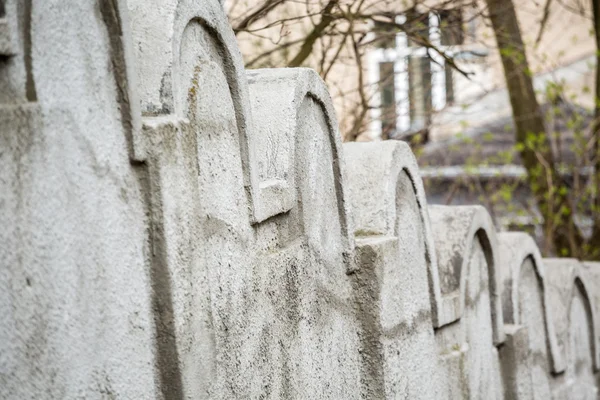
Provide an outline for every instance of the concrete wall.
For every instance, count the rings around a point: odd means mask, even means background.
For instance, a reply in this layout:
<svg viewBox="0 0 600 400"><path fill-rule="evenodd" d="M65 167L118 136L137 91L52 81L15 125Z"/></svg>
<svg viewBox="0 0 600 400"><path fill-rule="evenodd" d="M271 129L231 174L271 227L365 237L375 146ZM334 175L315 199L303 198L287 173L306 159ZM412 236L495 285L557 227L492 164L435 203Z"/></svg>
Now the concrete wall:
<svg viewBox="0 0 600 400"><path fill-rule="evenodd" d="M350 399L536 398L597 398L599 357L598 328L600 265L569 260L542 260L531 238L518 234L496 234L486 210L480 207L428 207L415 159L406 143L342 144L328 89L313 71L304 69L245 71L231 30L218 0L5 1L6 14L0 21L0 398L248 399L253 398Z"/></svg>

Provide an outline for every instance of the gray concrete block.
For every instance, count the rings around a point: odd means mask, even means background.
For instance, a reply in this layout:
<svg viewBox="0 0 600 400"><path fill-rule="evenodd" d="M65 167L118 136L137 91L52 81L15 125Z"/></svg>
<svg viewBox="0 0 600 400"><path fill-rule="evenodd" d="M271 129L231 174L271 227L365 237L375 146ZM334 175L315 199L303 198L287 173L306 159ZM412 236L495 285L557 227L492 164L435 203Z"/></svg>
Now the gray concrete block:
<svg viewBox="0 0 600 400"><path fill-rule="evenodd" d="M553 311L553 322L556 331L559 348L563 355L566 365L565 372L551 381L554 398L567 398L596 399L598 391L595 374L598 368L598 350L597 317L596 305L591 294L589 287L593 282L578 260L572 259L544 259L549 290L550 307Z"/></svg>
<svg viewBox="0 0 600 400"><path fill-rule="evenodd" d="M400 236L409 237L417 230L422 231L422 244L424 248L433 323L438 328L445 319L440 288L437 257L434 246L433 237L425 194L414 155L406 143L396 141L361 143L344 143L344 151L346 159L347 190L352 208L352 214L356 237L377 235ZM418 218L412 218L412 225L403 221L403 214L409 208L418 214ZM408 207L408 201L415 203L412 207Z"/></svg>
<svg viewBox="0 0 600 400"><path fill-rule="evenodd" d="M341 144L334 109L324 82L311 69L246 70L220 0L18 2L5 0L5 14L0 20L0 307L0 398L12 399L38 398L225 399L267 398L280 399L494 399L597 398L600 357L598 317L600 269L596 263L542 259L531 238L521 234L497 234L490 217L483 207L428 207L416 160L407 144L399 142Z"/></svg>

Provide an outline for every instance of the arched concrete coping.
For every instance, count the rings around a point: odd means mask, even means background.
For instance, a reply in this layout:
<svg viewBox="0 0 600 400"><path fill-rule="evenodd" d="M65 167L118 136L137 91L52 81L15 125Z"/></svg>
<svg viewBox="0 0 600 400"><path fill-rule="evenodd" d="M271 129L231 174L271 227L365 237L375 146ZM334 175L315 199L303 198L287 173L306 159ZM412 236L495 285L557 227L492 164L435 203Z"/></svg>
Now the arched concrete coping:
<svg viewBox="0 0 600 400"><path fill-rule="evenodd" d="M342 233L348 252L353 248L353 240L352 229L348 220L348 207L344 190L343 163L339 130L334 108L326 85L314 70L305 68L260 69L247 72L253 114L255 118L256 135L251 138L253 146L267 150L260 154L254 165L258 165L259 184L256 192L254 222L261 222L275 215L289 211L297 203L294 179L294 166L296 154L295 143L296 133L302 123L299 119L300 106L307 97L315 101L323 113L326 121L332 156L331 164L333 168L337 204Z"/></svg>
<svg viewBox="0 0 600 400"><path fill-rule="evenodd" d="M344 143L344 151L347 162L346 166L348 193L352 207L356 236L366 236L380 235L391 236L396 236L395 228L397 223L397 207L398 201L396 188L400 174L404 172L411 181L414 195L417 201L424 231L424 235L427 267L433 323L434 327L441 326L440 314L442 310L442 300L441 296L437 261L428 213L425 193L416 160L410 148L406 143L397 141L386 141L382 142L358 143Z"/></svg>
<svg viewBox="0 0 600 400"><path fill-rule="evenodd" d="M549 353L552 372L559 373L565 370L566 366L565 361L560 352L553 323L552 311L547 297L545 268L537 245L531 236L522 232L504 232L498 234L499 256L499 269L503 284L503 315L506 323L520 325L519 290L521 269L526 259L531 259L533 264L536 275L541 288L544 314L544 325Z"/></svg>
<svg viewBox="0 0 600 400"><path fill-rule="evenodd" d="M441 326L451 323L460 319L464 313L469 260L475 239L479 241L484 251L488 267L487 272L490 294L490 305L494 344L498 345L503 342L505 337L503 326L503 320L501 298L501 282L498 271L497 250L497 240L494 226L488 212L481 206L429 206L429 212L432 225L435 229L433 234L437 253L442 295L442 303Z"/></svg>
<svg viewBox="0 0 600 400"><path fill-rule="evenodd" d="M187 25L198 22L211 38L217 48L223 73L226 77L234 106L239 137L239 149L243 170L243 179L251 214L252 222L256 223L288 210L295 204L295 189L291 182L293 141L277 155L286 159L284 174L259 179L260 157L256 152L256 145L264 136L256 137L251 108L248 80L237 42L219 0L199 2L191 0L130 0L128 4L133 16L143 16L132 21L132 32L135 43L141 43L135 50L137 60L138 76L142 77L138 87L141 94L142 112L148 121L160 116L170 115L169 122L177 124L176 119L184 119L184 104L180 104L188 95L177 91L185 90L186 86L177 81L183 35ZM328 123L333 156L333 162L340 216L344 236L350 250L353 246L353 240L349 232L343 192L341 161L339 157L340 142L334 108L324 83L312 69L292 69L255 70L248 73L257 94L269 86L275 86L275 107L265 108L263 101L252 101L262 133L271 131L270 137L280 141L283 137L292 138L297 122L297 109L305 97L310 96L321 106ZM146 147L150 145L150 140L140 140L135 154L138 161L144 161L147 156Z"/></svg>
<svg viewBox="0 0 600 400"><path fill-rule="evenodd" d="M599 330L598 323L597 312L593 296L594 292L590 290L589 285L593 278L586 266L576 259L570 258L544 258L543 261L546 267L547 274L556 274L552 279L555 286L560 289L567 297L567 302L565 305L566 315L553 315L555 324L559 324L564 325L568 320L568 311L571 307L571 303L575 297L576 291L580 290L583 296L587 309L588 317L591 322L592 353L593 359L593 367L595 371L600 370L600 346L598 334Z"/></svg>
<svg viewBox="0 0 600 400"><path fill-rule="evenodd" d="M177 93L188 87L176 82L182 41L184 31L190 23L198 22L214 41L222 58L223 72L227 79L234 106L239 139L239 150L243 168L243 179L250 207L254 215L254 193L258 186L258 179L252 166L256 151L248 144L253 129L247 83L243 61L233 32L220 2L216 0L197 1L193 0L128 0L127 4L132 16L131 25L136 62L138 82L137 88L140 96L142 114L147 117L155 117L165 115L172 115L171 121L183 117L183 105L176 99L187 98L187 93ZM133 141L137 147L134 152L137 161L145 161L149 142L143 137Z"/></svg>

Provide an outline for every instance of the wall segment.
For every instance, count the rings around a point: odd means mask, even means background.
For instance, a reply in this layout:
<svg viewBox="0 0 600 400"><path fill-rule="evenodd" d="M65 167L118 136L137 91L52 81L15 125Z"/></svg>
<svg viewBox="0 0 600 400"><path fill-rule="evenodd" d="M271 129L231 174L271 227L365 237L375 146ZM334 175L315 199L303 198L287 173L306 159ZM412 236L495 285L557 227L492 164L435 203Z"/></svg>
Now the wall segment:
<svg viewBox="0 0 600 400"><path fill-rule="evenodd" d="M38 398L233 399L491 398L532 399L597 398L599 357L598 311L600 284L598 264L566 259L544 260L530 238L522 234L497 234L484 207L428 207L415 158L406 143L341 144L336 118L325 84L312 70L296 69L246 71L219 0L54 2L6 0L0 27L0 397L10 399Z"/></svg>

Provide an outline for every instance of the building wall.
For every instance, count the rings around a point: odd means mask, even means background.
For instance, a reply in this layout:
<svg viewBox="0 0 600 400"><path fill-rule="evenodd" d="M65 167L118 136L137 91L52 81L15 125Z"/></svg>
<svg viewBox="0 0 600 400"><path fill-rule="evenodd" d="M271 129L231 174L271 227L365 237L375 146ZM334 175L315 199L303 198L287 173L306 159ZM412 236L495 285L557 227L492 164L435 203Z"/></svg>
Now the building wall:
<svg viewBox="0 0 600 400"><path fill-rule="evenodd" d="M586 106L593 106L593 97L588 89L593 88L595 44L592 33L591 11L588 3L571 0L564 2L551 2L541 41L537 41L544 13L544 2L527 0L514 2L527 51L529 66L534 75L547 74L549 80L556 81L566 80L569 96L576 96L575 101ZM468 5L464 7L463 16L465 23L465 44L463 48L487 53L486 57L472 57L470 61L457 61L458 65L465 71L473 74L466 78L457 72L453 73L455 92L455 106L438 109L432 125L432 138L442 138L459 133L467 125L475 124L488 117L475 105L483 99L495 96L491 93L504 87L504 76L493 33L489 21L485 19L485 2L479 1L475 8ZM351 129L361 102L358 90L359 84L359 71L355 55L350 44L342 48L339 60L328 72L325 79L330 87L343 135ZM279 25L261 32L262 38L245 33L238 34L241 51L246 62L280 44L302 39L320 19L321 15L314 15L309 18L287 23L285 29L280 29ZM379 106L378 81L378 62L382 59L373 48L367 51L363 62L365 94L371 105ZM333 38L328 41L316 43L313 55L302 65L314 68L324 76L325 70L321 64L324 54L330 56L338 50L339 38ZM307 14L305 5L297 3L285 3L266 17L263 25L282 19ZM251 0L227 2L231 21L238 23L241 16L261 3ZM372 124L362 127L366 134L361 139L377 138L381 133L380 113L376 110L369 115ZM284 67L298 51L297 45L284 52L285 56L265 59L265 67ZM402 14L402 9L394 9L395 5L382 2L367 3L364 7L368 12L386 9ZM503 115L511 112L505 94L501 94L502 105L497 112ZM403 104L407 101L405 90L399 89L396 101ZM373 28L358 22L355 31L371 31ZM398 110L399 117L408 118L406 105L401 105ZM436 2L423 2L419 8L422 12L434 6ZM400 80L407 69L407 65L398 65L397 70ZM315 4L314 9L309 8L308 13L318 13L324 6ZM545 82L539 89L542 98L545 90ZM348 26L340 23L339 30L343 32ZM582 60L582 65L572 65ZM488 101L493 105L497 100Z"/></svg>

